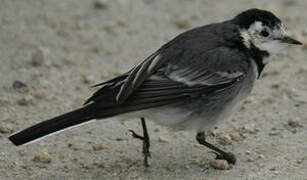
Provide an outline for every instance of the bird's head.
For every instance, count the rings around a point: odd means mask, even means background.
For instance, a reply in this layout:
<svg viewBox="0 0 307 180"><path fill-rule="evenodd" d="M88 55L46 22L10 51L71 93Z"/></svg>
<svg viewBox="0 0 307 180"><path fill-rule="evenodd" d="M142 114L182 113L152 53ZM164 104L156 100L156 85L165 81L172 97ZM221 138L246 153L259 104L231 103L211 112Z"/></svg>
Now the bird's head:
<svg viewBox="0 0 307 180"><path fill-rule="evenodd" d="M279 51L283 44L291 44L302 45L302 43L292 38L287 34L285 25L281 21L281 20L272 13L268 11L256 9L252 9L245 11L235 17L232 21L236 24L239 25L240 29L241 36L243 40L243 44L248 48L254 46L258 48L263 51L267 51L269 53L276 53Z"/></svg>

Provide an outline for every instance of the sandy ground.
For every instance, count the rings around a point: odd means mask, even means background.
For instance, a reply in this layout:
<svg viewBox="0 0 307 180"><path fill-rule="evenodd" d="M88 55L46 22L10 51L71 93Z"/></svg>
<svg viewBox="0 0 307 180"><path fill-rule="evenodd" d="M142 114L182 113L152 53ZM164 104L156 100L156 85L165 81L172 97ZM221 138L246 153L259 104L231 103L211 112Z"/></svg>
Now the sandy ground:
<svg viewBox="0 0 307 180"><path fill-rule="evenodd" d="M131 138L128 129L141 130L139 120L135 119L124 124L119 123L116 118L97 122L56 135L30 145L19 147L14 146L6 139L11 133L52 117L81 106L85 99L95 91L90 86L113 77L128 70L176 35L190 28L230 18L242 11L252 7L265 8L271 10L283 20L292 35L306 43L307 33L307 2L303 0L268 1L262 0L247 1L243 0L234 1L224 0L209 1L195 0L120 0L98 1L95 8L94 1L74 0L0 0L0 7L0 172L0 180L33 179L126 179L212 179L216 180L229 179L307 179L307 47L290 47L273 58L251 95L244 103L243 107L232 118L211 132L210 141L223 148L233 152L237 155L238 161L236 165L225 170L217 170L212 165L214 156L205 148L196 144L194 132L173 132L149 122L149 131L152 141L150 167L144 171L141 152L141 142Z"/></svg>

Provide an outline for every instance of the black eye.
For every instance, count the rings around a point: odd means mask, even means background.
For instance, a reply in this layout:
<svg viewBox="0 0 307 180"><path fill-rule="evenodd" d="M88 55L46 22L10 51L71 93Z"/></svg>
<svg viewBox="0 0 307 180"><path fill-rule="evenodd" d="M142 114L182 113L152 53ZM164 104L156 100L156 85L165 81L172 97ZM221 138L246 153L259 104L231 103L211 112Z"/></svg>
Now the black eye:
<svg viewBox="0 0 307 180"><path fill-rule="evenodd" d="M266 30L262 30L261 33L261 35L265 37L269 36L269 34Z"/></svg>

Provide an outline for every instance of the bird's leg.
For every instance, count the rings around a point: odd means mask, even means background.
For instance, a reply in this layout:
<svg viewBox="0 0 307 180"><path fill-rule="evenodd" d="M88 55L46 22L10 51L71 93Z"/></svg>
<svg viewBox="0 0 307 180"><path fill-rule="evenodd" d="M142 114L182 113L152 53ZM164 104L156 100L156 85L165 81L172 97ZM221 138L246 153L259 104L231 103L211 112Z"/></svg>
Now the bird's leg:
<svg viewBox="0 0 307 180"><path fill-rule="evenodd" d="M216 159L223 159L227 161L227 162L231 164L235 164L236 162L236 158L234 154L230 152L226 152L222 150L207 142L205 137L205 133L203 132L198 132L196 136L196 140L197 140L199 144L203 145L214 151L214 152L217 156L216 155Z"/></svg>
<svg viewBox="0 0 307 180"><path fill-rule="evenodd" d="M148 134L147 127L145 121L145 120L142 116L141 120L143 132L143 136L141 136L137 134L132 130L129 130L132 134L133 137L139 139L143 141L143 149L144 161L144 165L145 167L149 167L148 160L151 156L149 149L150 147L150 139Z"/></svg>

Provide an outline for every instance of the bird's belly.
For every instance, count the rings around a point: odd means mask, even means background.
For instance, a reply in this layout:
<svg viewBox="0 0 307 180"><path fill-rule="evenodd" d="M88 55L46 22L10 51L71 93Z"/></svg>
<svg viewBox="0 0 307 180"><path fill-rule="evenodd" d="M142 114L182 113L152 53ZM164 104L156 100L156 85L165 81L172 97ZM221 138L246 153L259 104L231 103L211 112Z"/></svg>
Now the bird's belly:
<svg viewBox="0 0 307 180"><path fill-rule="evenodd" d="M239 87L243 84L240 84L240 86L236 86L233 88L207 96L204 96L197 99L188 100L179 104L164 106L141 111L135 112L134 117L144 117L153 121L161 125L166 126L172 129L177 130L194 130L199 131L206 130L217 124L220 120L229 119L239 105L242 100L250 93L251 87L246 88Z"/></svg>

